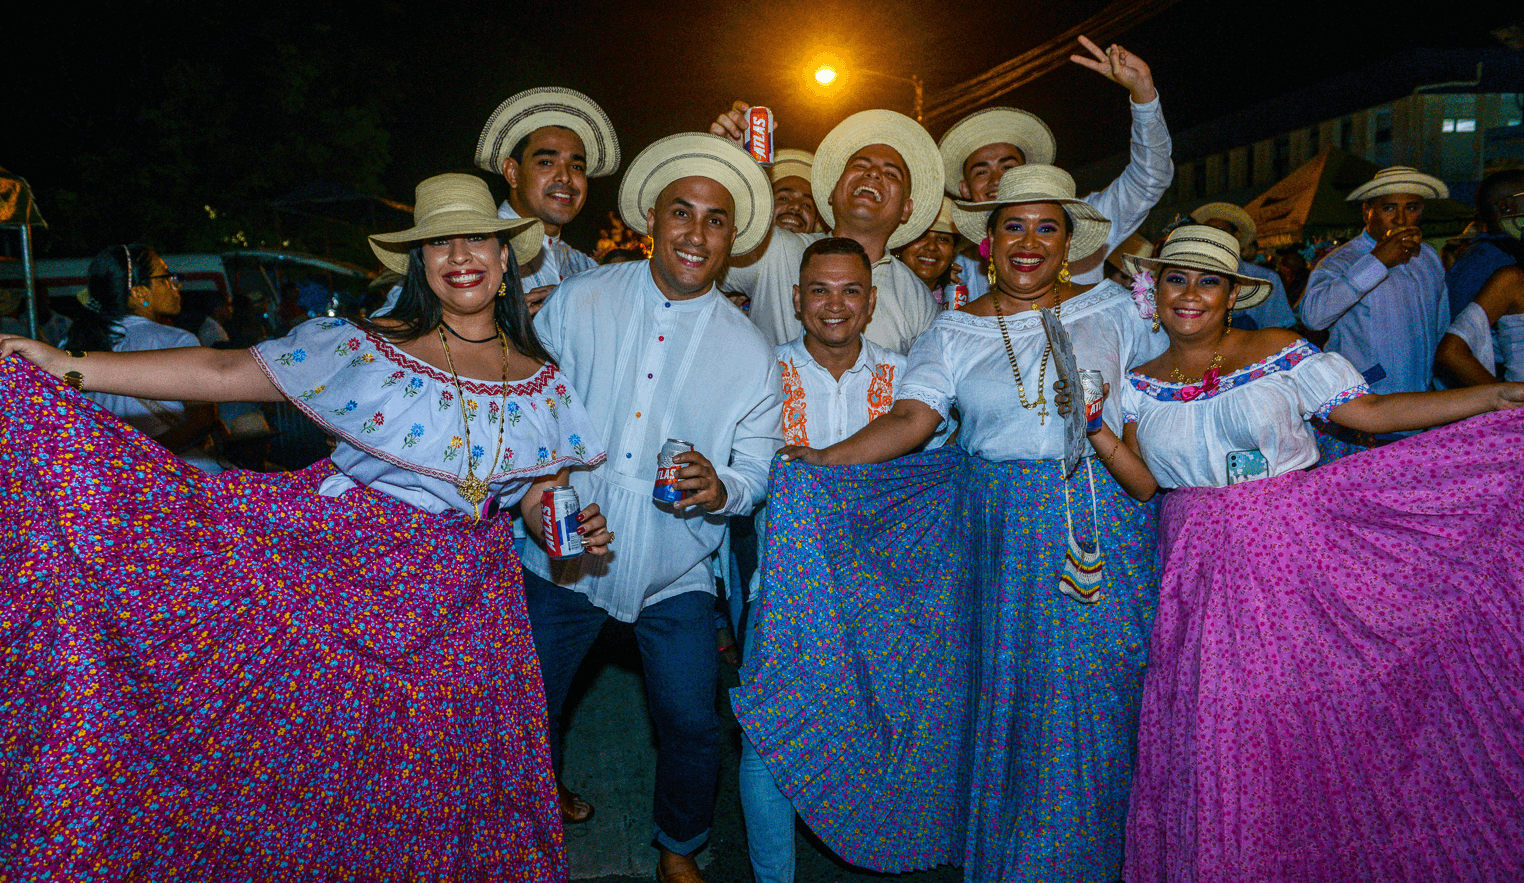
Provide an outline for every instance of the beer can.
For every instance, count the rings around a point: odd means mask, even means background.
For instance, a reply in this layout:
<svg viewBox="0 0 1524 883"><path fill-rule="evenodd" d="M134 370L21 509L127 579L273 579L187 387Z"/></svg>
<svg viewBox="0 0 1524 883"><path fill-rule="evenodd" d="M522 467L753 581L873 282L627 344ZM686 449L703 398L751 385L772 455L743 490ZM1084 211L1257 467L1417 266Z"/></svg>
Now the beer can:
<svg viewBox="0 0 1524 883"><path fill-rule="evenodd" d="M549 558L557 560L578 557L584 553L582 536L579 532L578 516L581 509L576 492L571 486L557 486L545 490L542 494L542 523L545 546Z"/></svg>
<svg viewBox="0 0 1524 883"><path fill-rule="evenodd" d="M757 163L770 164L774 163L774 140L775 122L771 109L764 107L751 107L748 113L748 122L746 138L746 150Z"/></svg>
<svg viewBox="0 0 1524 883"><path fill-rule="evenodd" d="M959 283L951 287L951 295L947 300L946 308L955 310L960 309L967 305L970 293L967 285Z"/></svg>
<svg viewBox="0 0 1524 883"><path fill-rule="evenodd" d="M1104 377L1100 371L1084 369L1079 371L1079 379L1083 394L1088 433L1098 432L1102 425L1104 386Z"/></svg>
<svg viewBox="0 0 1524 883"><path fill-rule="evenodd" d="M657 473L652 496L656 501L669 504L674 504L680 501L685 494L675 486L678 480L678 472L681 466L672 459L678 454L694 450L694 444L682 440L669 438L658 452Z"/></svg>

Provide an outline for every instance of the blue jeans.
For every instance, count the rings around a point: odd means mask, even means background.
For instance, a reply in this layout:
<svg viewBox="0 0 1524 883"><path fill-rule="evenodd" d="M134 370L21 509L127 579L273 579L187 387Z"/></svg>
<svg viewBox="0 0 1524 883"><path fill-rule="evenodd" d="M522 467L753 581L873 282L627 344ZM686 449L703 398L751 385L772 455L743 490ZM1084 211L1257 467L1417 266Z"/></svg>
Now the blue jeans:
<svg viewBox="0 0 1524 883"><path fill-rule="evenodd" d="M750 858L755 883L793 883L795 876L795 811L791 803L780 791L773 777L743 729L739 773L739 788ZM749 655L752 645L754 616L745 616L745 636L742 649ZM760 577L760 573L753 576L753 585ZM760 596L751 603L761 604Z"/></svg>
<svg viewBox="0 0 1524 883"><path fill-rule="evenodd" d="M633 626L640 652L657 743L654 807L655 839L662 847L684 856L694 853L707 841L713 818L719 763L720 728L716 705L718 664L715 646L714 596L703 592L689 592L645 608ZM548 716L548 736L553 764L558 776L562 764L560 713L578 668L609 615L581 594L549 582L526 570L524 576L528 612L545 687Z"/></svg>

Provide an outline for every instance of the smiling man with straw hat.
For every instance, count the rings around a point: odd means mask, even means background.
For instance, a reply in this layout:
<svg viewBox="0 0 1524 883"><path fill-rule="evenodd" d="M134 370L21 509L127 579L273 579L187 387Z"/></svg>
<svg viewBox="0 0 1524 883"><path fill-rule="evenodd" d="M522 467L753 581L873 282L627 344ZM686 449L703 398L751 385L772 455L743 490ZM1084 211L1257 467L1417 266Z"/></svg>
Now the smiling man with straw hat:
<svg viewBox="0 0 1524 883"><path fill-rule="evenodd" d="M1292 328L1296 323L1296 316L1289 303L1282 279L1275 271L1251 262L1242 256L1252 253L1258 229L1252 217L1241 207L1227 202L1212 202L1201 206L1191 212L1191 218L1198 223L1225 231L1235 236L1240 245L1240 258L1238 268L1240 274L1260 279L1270 284L1271 292L1261 303L1249 309L1240 309L1235 313L1234 328L1260 328L1271 327Z"/></svg>
<svg viewBox="0 0 1524 883"><path fill-rule="evenodd" d="M776 160L769 172L774 198L773 223L780 228L798 233L814 233L820 228L820 218L815 204L810 178L814 157L812 153L798 149L786 148L776 151Z"/></svg>
<svg viewBox="0 0 1524 883"><path fill-rule="evenodd" d="M1087 54L1071 56L1071 60L1128 89L1132 119L1130 162L1119 177L1101 191L1083 198L1113 222L1106 248L1091 258L1079 259L1071 269L1076 284L1096 283L1104 277L1104 257L1137 229L1173 180L1172 147L1148 64L1115 43L1104 51L1083 36L1079 39ZM1006 106L981 110L956 123L943 136L939 145L949 195L956 199L994 199L1001 175L1009 168L1030 163L1051 164L1057 150L1052 133L1042 120L1028 112ZM961 253L957 259L972 300L982 296L988 287L979 258Z"/></svg>
<svg viewBox="0 0 1524 883"><path fill-rule="evenodd" d="M811 182L821 220L833 235L854 239L863 246L873 264L873 282L878 291L878 306L865 334L868 339L894 352L907 353L911 342L932 323L940 310L924 284L889 252L915 239L931 224L941 204L942 168L933 139L918 122L889 110L869 110L852 115L834 128L818 146L811 169ZM775 228L763 246L749 255L738 248L726 278L726 288L746 293L751 299L751 318L775 346L796 339L803 329L794 309L792 295L804 249L825 234L802 234ZM738 102L711 125L710 131L740 144L747 104Z"/></svg>
<svg viewBox="0 0 1524 883"><path fill-rule="evenodd" d="M521 281L533 316L553 288L566 277L596 266L596 260L564 243L561 229L577 217L586 201L588 179L611 175L618 170L620 159L619 143L606 113L585 94L559 86L524 90L501 103L490 116L479 137L475 155L476 166L505 178L510 196L498 207L501 218L538 218L544 225L544 248L538 260L521 264Z"/></svg>
<svg viewBox="0 0 1524 883"><path fill-rule="evenodd" d="M1449 197L1445 183L1406 165L1381 169L1371 181L1353 190L1346 199L1360 202L1366 227L1360 235L1327 255L1312 272L1298 309L1304 324L1315 330L1330 329L1327 350L1340 353L1360 370L1374 393L1420 392L1431 388L1434 353L1451 320L1443 264L1436 250L1424 243L1420 227L1425 199Z"/></svg>
<svg viewBox="0 0 1524 883"><path fill-rule="evenodd" d="M721 734L715 708L718 673L713 609L716 586L708 558L720 546L727 516L750 513L765 493L771 458L781 443L782 389L772 350L755 327L714 287L732 250L757 248L770 226L772 198L766 174L745 152L723 138L693 132L665 137L638 154L621 183L618 206L626 224L653 239L652 259L607 265L569 278L535 319L536 331L586 405L611 454L599 469L574 471L569 479L583 505L596 502L626 540L608 561L551 562L537 546L525 552L526 597L545 684L553 759L560 765L560 712L579 664L607 618L632 623L639 643L658 744L655 790L655 839L660 848L657 879L682 883L702 881L693 856L707 840L713 817ZM676 438L691 446L675 456L678 503L652 503L660 450Z"/></svg>

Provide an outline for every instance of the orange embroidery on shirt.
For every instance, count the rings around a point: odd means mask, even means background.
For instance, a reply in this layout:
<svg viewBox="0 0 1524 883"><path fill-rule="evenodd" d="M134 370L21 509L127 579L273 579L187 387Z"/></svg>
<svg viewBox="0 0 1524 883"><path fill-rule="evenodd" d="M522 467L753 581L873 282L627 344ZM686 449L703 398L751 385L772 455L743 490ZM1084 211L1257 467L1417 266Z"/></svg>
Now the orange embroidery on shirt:
<svg viewBox="0 0 1524 883"><path fill-rule="evenodd" d="M867 401L870 421L888 412L893 407L894 399L893 391L895 367L891 364L881 364L874 367L873 377L867 392Z"/></svg>
<svg viewBox="0 0 1524 883"><path fill-rule="evenodd" d="M779 364L782 371L782 382L786 399L784 404L782 424L784 438L787 444L808 446L809 442L806 427L806 407L805 396L797 369L791 363L780 360Z"/></svg>

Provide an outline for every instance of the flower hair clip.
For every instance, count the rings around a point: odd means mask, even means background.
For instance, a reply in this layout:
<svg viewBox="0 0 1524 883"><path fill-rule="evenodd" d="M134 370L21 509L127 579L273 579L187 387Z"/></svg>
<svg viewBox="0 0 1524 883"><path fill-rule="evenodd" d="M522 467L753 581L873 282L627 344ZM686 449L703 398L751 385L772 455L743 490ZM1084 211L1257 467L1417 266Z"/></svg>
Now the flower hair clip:
<svg viewBox="0 0 1524 883"><path fill-rule="evenodd" d="M1152 319L1156 316L1155 281L1147 270L1140 270L1131 276L1131 285L1132 297L1141 317L1145 319Z"/></svg>

